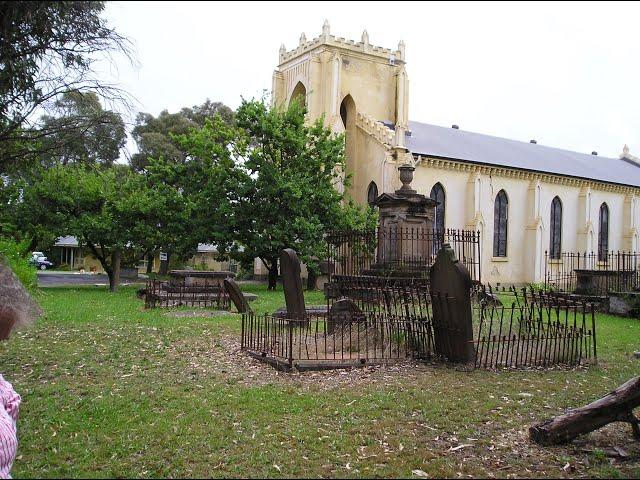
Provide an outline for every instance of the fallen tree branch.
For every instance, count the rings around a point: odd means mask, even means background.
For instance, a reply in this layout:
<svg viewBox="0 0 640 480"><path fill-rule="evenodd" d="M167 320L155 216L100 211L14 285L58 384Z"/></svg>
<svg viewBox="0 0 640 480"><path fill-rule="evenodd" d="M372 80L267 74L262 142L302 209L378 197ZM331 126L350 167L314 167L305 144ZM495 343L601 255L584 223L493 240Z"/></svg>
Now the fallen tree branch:
<svg viewBox="0 0 640 480"><path fill-rule="evenodd" d="M562 415L531 426L529 430L530 439L537 443L544 445L553 445L566 443L578 436L598 429L610 423L618 421L630 423L635 437L640 440L640 420L633 413L633 409L640 406L640 377L635 377L600 399L580 408L570 410Z"/></svg>

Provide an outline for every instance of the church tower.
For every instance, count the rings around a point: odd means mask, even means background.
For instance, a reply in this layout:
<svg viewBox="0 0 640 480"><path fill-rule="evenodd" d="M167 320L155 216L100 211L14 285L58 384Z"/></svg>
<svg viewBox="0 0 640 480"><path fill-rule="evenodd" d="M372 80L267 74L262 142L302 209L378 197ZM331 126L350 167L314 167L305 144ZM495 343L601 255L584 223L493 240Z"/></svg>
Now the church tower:
<svg viewBox="0 0 640 480"><path fill-rule="evenodd" d="M395 186L397 174L389 162L393 162L394 151L404 146L404 135L408 122L408 80L405 68L405 48L402 40L396 50L370 45L368 33L365 29L359 42L331 35L329 23L325 21L320 36L308 41L303 33L296 48L289 51L282 44L279 54L279 64L273 75L272 100L276 105L286 106L295 98L299 98L307 107L309 120L314 121L324 115L326 125L337 133L346 132L347 171L351 176L351 197L363 204L367 199L367 188L374 184L379 192L390 191ZM371 146L372 130L381 145Z"/></svg>

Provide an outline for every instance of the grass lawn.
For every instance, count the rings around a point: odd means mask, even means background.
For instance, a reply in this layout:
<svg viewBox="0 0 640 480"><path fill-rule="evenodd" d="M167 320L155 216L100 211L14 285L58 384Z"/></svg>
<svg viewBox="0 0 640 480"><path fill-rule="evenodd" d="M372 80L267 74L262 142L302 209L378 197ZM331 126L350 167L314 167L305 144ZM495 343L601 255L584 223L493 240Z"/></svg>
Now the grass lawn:
<svg viewBox="0 0 640 480"><path fill-rule="evenodd" d="M633 359L633 350L640 350L640 321L599 315L597 324L599 365L588 369L514 372L462 371L451 366L413 364L332 372L280 373L239 353L240 316L228 313L215 316L181 316L160 309L145 311L132 286L112 295L103 287L48 288L37 293L46 314L35 326L0 344L0 371L23 397L18 426L20 446L12 474L16 477L213 477L409 477L413 476L446 477L640 477L640 444L634 441L628 424L614 424L564 447L542 448L527 442L528 425L596 399L640 372L640 360ZM242 288L257 293L256 311L272 311L284 304L282 290L267 293L262 285L250 285ZM306 295L308 304L324 303L321 292ZM611 456L613 447L621 447L626 458Z"/></svg>

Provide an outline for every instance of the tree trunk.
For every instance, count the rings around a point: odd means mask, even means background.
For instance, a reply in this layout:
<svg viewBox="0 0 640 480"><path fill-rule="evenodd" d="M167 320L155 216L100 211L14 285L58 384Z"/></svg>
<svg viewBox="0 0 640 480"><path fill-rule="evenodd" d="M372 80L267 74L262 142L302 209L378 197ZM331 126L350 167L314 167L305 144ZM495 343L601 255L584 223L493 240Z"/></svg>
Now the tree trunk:
<svg viewBox="0 0 640 480"><path fill-rule="evenodd" d="M270 262L271 267L267 267L268 269L268 290L276 291L278 272L278 258L272 258Z"/></svg>
<svg viewBox="0 0 640 480"><path fill-rule="evenodd" d="M112 254L112 265L111 274L109 275L110 289L111 292L116 292L119 285L120 277L120 271L121 253L120 249L116 249Z"/></svg>
<svg viewBox="0 0 640 480"><path fill-rule="evenodd" d="M167 260L163 260L160 262L159 275L166 275L168 274L168 270L169 262L171 256L171 252L167 252Z"/></svg>
<svg viewBox="0 0 640 480"><path fill-rule="evenodd" d="M24 255L29 254L37 247L38 243L38 238L36 237L32 237L28 246L27 247L25 252L22 253L26 254Z"/></svg>
<svg viewBox="0 0 640 480"><path fill-rule="evenodd" d="M317 278L318 278L316 273L315 270L311 269L308 268L307 289L307 290L311 291L312 290L316 290L317 286Z"/></svg>
<svg viewBox="0 0 640 480"><path fill-rule="evenodd" d="M153 265L154 255L151 253L147 255L147 263L146 274L148 275L152 273L153 269Z"/></svg>
<svg viewBox="0 0 640 480"><path fill-rule="evenodd" d="M640 430L639 421L633 414L633 409L640 406L640 377L635 377L622 385L604 397L586 406L568 411L567 413L530 427L529 432L530 438L537 443L545 445L554 445L568 442L579 435L591 432L612 422L619 421L631 423L635 437L640 439Z"/></svg>

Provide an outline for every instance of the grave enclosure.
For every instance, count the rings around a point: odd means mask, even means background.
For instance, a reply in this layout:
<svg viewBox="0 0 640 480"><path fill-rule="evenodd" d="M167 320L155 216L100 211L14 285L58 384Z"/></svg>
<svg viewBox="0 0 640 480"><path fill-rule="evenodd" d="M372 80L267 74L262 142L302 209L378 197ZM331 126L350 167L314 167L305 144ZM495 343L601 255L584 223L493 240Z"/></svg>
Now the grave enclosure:
<svg viewBox="0 0 640 480"><path fill-rule="evenodd" d="M325 287L326 309L305 308L296 252L282 252L283 278L287 307L286 313L275 315L243 314L240 346L247 353L284 370L326 369L414 360L439 360L465 364L472 368L524 368L582 364L596 360L595 318L592 306L567 302L556 297L516 293L511 298L511 305L503 306L495 295L486 292L481 283L479 234L467 231L437 231L433 229L433 208L437 203L410 188L412 166L400 167L403 186L393 194L383 193L376 201L380 211L380 224L376 231L329 233L326 237L328 247L326 268L330 279Z"/></svg>
<svg viewBox="0 0 640 480"><path fill-rule="evenodd" d="M211 307L225 310L230 308L230 299L223 282L227 278L234 278L236 274L226 271L207 271L173 270L169 272L169 281L159 280L149 280L146 285L145 298L145 308L167 307L177 307L181 306L202 308Z"/></svg>

